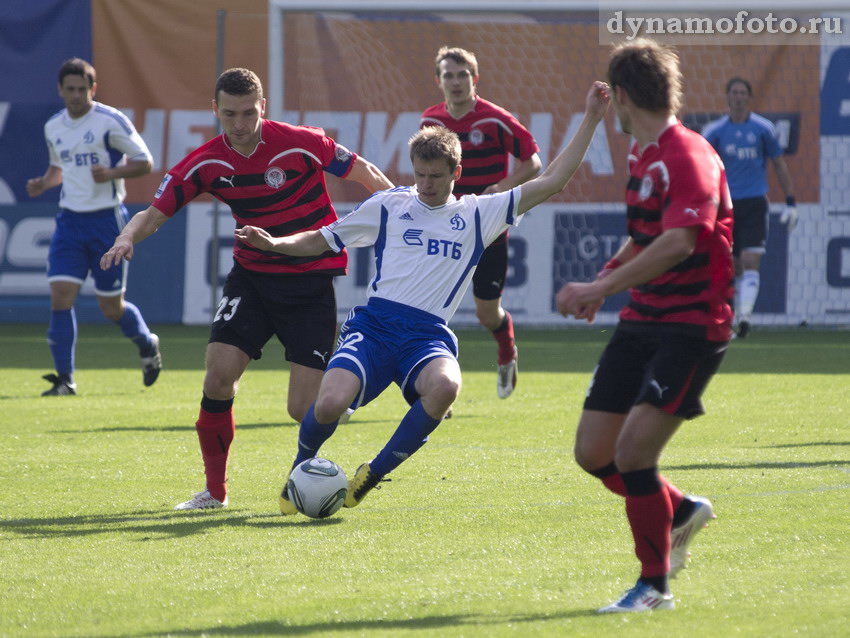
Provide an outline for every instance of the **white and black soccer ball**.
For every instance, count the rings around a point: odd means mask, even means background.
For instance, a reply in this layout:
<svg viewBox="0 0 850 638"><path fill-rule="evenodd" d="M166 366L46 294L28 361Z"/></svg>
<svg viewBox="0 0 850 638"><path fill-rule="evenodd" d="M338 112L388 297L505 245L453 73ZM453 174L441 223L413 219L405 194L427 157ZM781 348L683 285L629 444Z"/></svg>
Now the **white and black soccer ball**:
<svg viewBox="0 0 850 638"><path fill-rule="evenodd" d="M317 457L306 460L293 469L289 478L287 487L288 497L300 512L311 518L326 518L338 511L344 503L348 489L348 479L340 466L329 460Z"/></svg>

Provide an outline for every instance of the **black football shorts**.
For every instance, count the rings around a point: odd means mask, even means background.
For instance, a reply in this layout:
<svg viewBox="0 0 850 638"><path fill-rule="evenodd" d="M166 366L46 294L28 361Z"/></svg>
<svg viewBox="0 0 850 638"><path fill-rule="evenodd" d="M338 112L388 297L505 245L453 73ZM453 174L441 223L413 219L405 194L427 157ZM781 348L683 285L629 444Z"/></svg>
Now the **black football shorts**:
<svg viewBox="0 0 850 638"><path fill-rule="evenodd" d="M274 334L284 347L286 360L311 368L324 370L333 350L337 324L335 295L332 276L307 274L280 275L252 272L236 264L226 279L222 296L211 329L210 342L225 343L237 347L254 359L260 359L265 345Z"/></svg>

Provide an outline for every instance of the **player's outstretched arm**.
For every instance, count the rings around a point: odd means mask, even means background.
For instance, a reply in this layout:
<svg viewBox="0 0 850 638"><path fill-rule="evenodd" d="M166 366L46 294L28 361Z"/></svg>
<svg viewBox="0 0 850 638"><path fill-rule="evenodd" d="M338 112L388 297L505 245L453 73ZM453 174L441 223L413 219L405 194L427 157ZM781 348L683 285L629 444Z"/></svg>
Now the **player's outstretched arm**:
<svg viewBox="0 0 850 638"><path fill-rule="evenodd" d="M518 213L522 214L556 194L562 191L581 164L592 139L597 125L604 116L610 101L610 89L605 82L595 81L587 94L585 115L576 134L565 149L557 156L541 175L523 185Z"/></svg>
<svg viewBox="0 0 850 638"><path fill-rule="evenodd" d="M122 259L132 260L134 253L134 245L152 235L169 217L153 206L150 207L134 215L118 236L113 245L102 257L100 263L101 268L105 270L120 263Z"/></svg>
<svg viewBox="0 0 850 638"><path fill-rule="evenodd" d="M236 239L262 250L293 256L309 256L320 255L329 249L329 245L319 230L312 230L283 237L273 237L264 229L252 226L244 226L236 229L234 234Z"/></svg>
<svg viewBox="0 0 850 638"><path fill-rule="evenodd" d="M383 173L379 168L361 156L358 155L350 171L344 179L360 182L371 193L382 190L391 189L394 185Z"/></svg>
<svg viewBox="0 0 850 638"><path fill-rule="evenodd" d="M699 227L691 226L669 229L656 238L649 246L620 266L610 270L592 282L569 282L556 295L555 303L557 311L564 316L572 315L577 319L583 319L592 323L605 298L651 280L666 272L692 254L696 244Z"/></svg>

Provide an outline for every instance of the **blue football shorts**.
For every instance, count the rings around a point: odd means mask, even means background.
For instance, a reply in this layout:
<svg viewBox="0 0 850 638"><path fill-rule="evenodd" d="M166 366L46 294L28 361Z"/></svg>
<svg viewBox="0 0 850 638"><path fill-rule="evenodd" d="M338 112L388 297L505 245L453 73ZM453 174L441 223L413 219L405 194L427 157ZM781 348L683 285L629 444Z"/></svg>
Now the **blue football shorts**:
<svg viewBox="0 0 850 638"><path fill-rule="evenodd" d="M457 339L442 319L430 313L402 304L378 298L371 298L366 306L355 307L341 328L336 350L329 362L328 368L343 368L355 374L361 381L360 391L351 407L356 409L369 403L393 382L399 386L407 402L412 405L419 397L415 389L415 382L425 365L434 358L443 357L456 359L458 351Z"/></svg>
<svg viewBox="0 0 850 638"><path fill-rule="evenodd" d="M124 205L112 208L84 213L78 213L63 208L57 216L55 230L49 247L47 275L49 282L66 281L82 285L90 273L94 282L96 293L101 296L116 296L125 292L128 267L125 259L122 263L103 271L99 264L101 257L112 247L117 236L129 220L129 215Z"/></svg>

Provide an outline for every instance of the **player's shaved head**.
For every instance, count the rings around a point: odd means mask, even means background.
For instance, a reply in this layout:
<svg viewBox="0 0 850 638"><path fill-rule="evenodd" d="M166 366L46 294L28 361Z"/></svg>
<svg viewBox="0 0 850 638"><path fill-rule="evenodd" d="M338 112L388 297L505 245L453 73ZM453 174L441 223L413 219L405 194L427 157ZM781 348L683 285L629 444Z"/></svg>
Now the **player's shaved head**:
<svg viewBox="0 0 850 638"><path fill-rule="evenodd" d="M243 68L232 68L223 72L219 77L216 83L214 95L214 100L218 102L219 91L222 91L230 95L241 96L255 94L258 100L263 100L263 89L262 84L259 78L253 71Z"/></svg>

